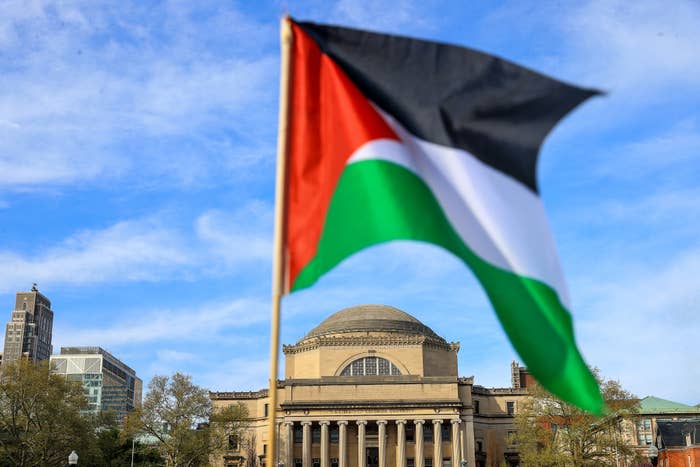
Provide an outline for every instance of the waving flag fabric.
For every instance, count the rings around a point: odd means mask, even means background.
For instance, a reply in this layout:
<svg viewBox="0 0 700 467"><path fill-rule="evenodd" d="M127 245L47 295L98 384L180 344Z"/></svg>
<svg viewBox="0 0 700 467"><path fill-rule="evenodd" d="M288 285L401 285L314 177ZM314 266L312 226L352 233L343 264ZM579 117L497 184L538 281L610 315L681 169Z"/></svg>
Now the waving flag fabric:
<svg viewBox="0 0 700 467"><path fill-rule="evenodd" d="M548 132L567 113L597 91L571 86L495 57L465 48L415 39L323 25L292 21L293 43L291 66L289 131L284 224L285 290L289 292L309 287L337 264L365 247L393 240L417 240L437 245L456 255L473 271L486 292L512 344L538 382L559 397L595 413L604 409L598 387L576 347L567 291L552 236L538 192L536 169L539 149Z"/></svg>

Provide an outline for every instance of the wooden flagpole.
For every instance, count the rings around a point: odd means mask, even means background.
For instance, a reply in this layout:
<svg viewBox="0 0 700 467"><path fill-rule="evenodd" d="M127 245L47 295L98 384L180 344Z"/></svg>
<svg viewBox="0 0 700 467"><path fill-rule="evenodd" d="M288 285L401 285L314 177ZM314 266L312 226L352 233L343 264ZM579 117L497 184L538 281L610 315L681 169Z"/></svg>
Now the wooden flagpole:
<svg viewBox="0 0 700 467"><path fill-rule="evenodd" d="M290 69L290 63L292 43L292 32L289 17L285 15L280 22L281 58L280 101L279 107L275 207L275 224L273 254L272 307L270 341L270 372L268 402L268 436L266 462L267 467L274 467L278 459L278 444L276 427L277 389L279 348L280 308L282 295L284 291L283 286L285 261L284 260L283 231L286 176L286 168L288 128Z"/></svg>

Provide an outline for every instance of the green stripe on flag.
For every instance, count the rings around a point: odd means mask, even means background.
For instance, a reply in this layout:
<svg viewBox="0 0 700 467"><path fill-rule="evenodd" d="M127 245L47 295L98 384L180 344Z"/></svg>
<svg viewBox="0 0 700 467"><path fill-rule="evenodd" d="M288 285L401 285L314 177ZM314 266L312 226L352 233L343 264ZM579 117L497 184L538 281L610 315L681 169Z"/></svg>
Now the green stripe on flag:
<svg viewBox="0 0 700 467"><path fill-rule="evenodd" d="M602 413L604 405L596 382L576 347L570 314L562 305L553 289L541 282L493 266L475 255L462 240L449 222L432 192L418 176L397 164L380 160L365 160L348 165L342 174L330 205L316 255L303 269L293 285L293 291L309 287L321 276L349 256L366 247L393 240L416 240L438 245L458 256L473 271L484 288L512 344L529 370L544 387L560 398L594 413Z"/></svg>

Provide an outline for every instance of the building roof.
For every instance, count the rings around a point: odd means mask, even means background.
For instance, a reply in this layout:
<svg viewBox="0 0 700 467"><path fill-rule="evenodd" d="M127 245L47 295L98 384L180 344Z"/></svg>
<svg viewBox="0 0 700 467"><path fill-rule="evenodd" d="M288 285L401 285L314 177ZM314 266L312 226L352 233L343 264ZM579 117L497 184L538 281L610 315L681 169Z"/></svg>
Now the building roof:
<svg viewBox="0 0 700 467"><path fill-rule="evenodd" d="M700 408L651 396L647 396L639 402L639 410L641 414L655 414L678 413L696 413L700 414Z"/></svg>
<svg viewBox="0 0 700 467"><path fill-rule="evenodd" d="M388 332L415 335L421 335L444 341L444 339L437 335L434 331L414 317L407 313L394 307L384 305L366 304L346 308L331 315L308 333L302 340L310 338L337 334L361 332Z"/></svg>
<svg viewBox="0 0 700 467"><path fill-rule="evenodd" d="M689 420L657 421L658 431L664 447L678 447L687 445L686 435L690 435L690 444L700 444L700 419L691 419Z"/></svg>

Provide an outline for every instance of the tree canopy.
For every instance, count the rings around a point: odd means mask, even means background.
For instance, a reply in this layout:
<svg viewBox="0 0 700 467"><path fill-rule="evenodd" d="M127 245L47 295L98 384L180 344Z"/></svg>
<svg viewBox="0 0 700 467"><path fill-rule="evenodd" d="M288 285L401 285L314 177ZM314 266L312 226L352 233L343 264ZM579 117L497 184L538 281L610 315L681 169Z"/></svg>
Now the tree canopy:
<svg viewBox="0 0 700 467"><path fill-rule="evenodd" d="M618 381L601 379L598 369L594 371L607 407L607 412L602 417L595 416L556 398L536 384L531 390L531 398L520 405L515 420L517 429L514 441L517 445L523 465L559 466L616 465L617 461L634 458L635 452L626 442L623 435L623 421L635 414L638 400L633 394L623 388Z"/></svg>
<svg viewBox="0 0 700 467"><path fill-rule="evenodd" d="M3 363L0 378L0 465L30 466L41 465L64 465L72 449L79 452L82 457L97 457L92 421L87 417L81 416L81 411L88 406L80 384L67 381L63 377L50 374L48 362L37 364L22 360L17 362Z"/></svg>
<svg viewBox="0 0 700 467"><path fill-rule="evenodd" d="M193 384L190 376L178 372L170 376L155 376L148 385L148 392L141 407L128 416L128 425L130 434L143 433L157 440L156 446L169 467L188 467L207 464L212 455L222 450L228 442L228 435L238 435L247 422L248 413L243 405L235 405L222 410L214 411L207 390Z"/></svg>

